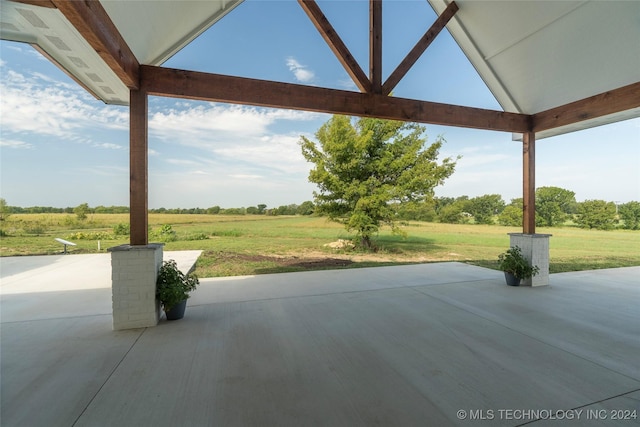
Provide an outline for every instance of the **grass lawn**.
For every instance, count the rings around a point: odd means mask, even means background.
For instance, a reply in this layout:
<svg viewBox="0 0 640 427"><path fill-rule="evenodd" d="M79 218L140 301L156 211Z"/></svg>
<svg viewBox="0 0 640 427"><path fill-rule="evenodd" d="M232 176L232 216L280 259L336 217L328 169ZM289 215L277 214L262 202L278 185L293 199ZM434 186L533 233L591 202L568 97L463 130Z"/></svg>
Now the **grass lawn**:
<svg viewBox="0 0 640 427"><path fill-rule="evenodd" d="M196 273L201 277L211 277L258 274L328 268L347 268L445 261L459 261L496 269L498 255L509 246L509 232L520 232L518 228L495 226L410 222L404 226L407 237L394 236L386 229L375 239L380 249L375 253L331 249L324 244L352 237L341 225L329 222L324 218L311 217L150 214L151 241L176 239L165 243L165 251L195 249L204 251L198 262ZM98 244L102 253L106 248L129 242L127 236L113 236L113 226L128 222L128 214L94 214L80 222L73 214L13 214L2 224L4 235L0 240L0 255L5 256L61 253L62 246L53 239L58 236L78 244L70 249L70 253L98 253ZM539 228L537 232L554 234L550 241L551 273L640 265L640 232L622 230L602 231L568 228ZM173 232L169 237L157 233L163 224L169 224Z"/></svg>

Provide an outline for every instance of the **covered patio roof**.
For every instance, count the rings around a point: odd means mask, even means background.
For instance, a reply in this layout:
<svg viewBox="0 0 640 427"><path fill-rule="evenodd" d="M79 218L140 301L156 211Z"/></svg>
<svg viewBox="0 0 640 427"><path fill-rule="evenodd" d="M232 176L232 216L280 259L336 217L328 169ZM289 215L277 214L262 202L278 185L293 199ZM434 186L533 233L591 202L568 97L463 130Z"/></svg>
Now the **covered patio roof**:
<svg viewBox="0 0 640 427"><path fill-rule="evenodd" d="M387 95L443 28L447 28L507 114L517 112L516 116L490 114L476 109L438 104L383 100L376 97L363 98L334 91L288 85L284 88L258 81L218 79L209 83L232 84L243 92L274 91L299 92L304 99L265 101L251 95L236 96L220 93L200 94L205 99L289 108L298 108L348 114L374 114L391 118L518 132L534 130L537 139L640 116L640 28L637 24L640 2L563 1L547 2L513 2L428 0L440 18L431 28L425 26L425 35L384 83L380 69L382 22L373 25L369 71L360 67L315 2L299 0L303 7L363 93ZM242 0L124 2L111 0L72 2L53 0L2 0L2 21L0 28L2 38L32 43L98 98L107 103L129 104L129 90L145 86L138 67L147 65L148 89L161 95L199 97L182 87L171 90L164 78L179 79L174 73L154 69L234 9ZM463 116L480 115L481 120L465 120ZM310 102L321 94L323 102ZM328 98L340 100L324 106ZM181 73L197 80L197 75Z"/></svg>
<svg viewBox="0 0 640 427"><path fill-rule="evenodd" d="M640 14L640 2L570 1L490 1L456 0L460 10L446 26L505 111L534 115L533 125L537 139L640 116L640 106L611 114L567 124L555 123L544 124L553 114L544 112L619 88L623 88L640 82L640 26L637 18ZM447 0L429 0L435 11L440 14L447 6Z"/></svg>

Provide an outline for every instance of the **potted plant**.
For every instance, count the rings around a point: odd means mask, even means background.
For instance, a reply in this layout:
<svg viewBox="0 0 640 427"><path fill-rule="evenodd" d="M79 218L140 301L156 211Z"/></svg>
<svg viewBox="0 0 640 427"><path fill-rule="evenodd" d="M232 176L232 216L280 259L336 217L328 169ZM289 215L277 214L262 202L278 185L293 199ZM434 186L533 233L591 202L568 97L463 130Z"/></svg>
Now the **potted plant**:
<svg viewBox="0 0 640 427"><path fill-rule="evenodd" d="M166 314L168 320L177 320L183 318L186 307L186 301L189 297L189 292L196 289L199 281L195 274L190 274L186 275L179 270L175 260L169 260L163 262L157 278L156 297L162 305Z"/></svg>
<svg viewBox="0 0 640 427"><path fill-rule="evenodd" d="M523 257L521 249L519 246L514 246L498 256L499 264L499 268L504 271L507 284L511 286L517 286L520 284L521 280L530 278L539 273L539 266L533 266Z"/></svg>

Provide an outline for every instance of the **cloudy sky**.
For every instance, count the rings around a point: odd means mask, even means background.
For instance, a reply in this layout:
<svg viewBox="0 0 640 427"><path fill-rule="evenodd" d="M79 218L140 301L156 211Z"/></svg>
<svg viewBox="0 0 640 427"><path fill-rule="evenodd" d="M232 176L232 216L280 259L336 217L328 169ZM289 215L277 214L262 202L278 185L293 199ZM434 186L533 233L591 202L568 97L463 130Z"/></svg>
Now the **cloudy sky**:
<svg viewBox="0 0 640 427"><path fill-rule="evenodd" d="M86 201L90 205L128 205L128 108L106 105L96 100L28 45L2 41L0 45L0 196L13 206L75 206ZM304 161L298 144L301 135L309 137L330 117L322 114L178 100L152 97L150 103L149 207L246 207L263 203L271 207L310 200L315 187L306 180L311 166ZM247 1L167 62L165 66L356 91L353 83L295 1ZM620 202L640 199L640 119L620 123L539 141L537 147L537 186L558 186L574 191L578 200L597 199ZM441 152L442 157L462 155L455 173L436 193L442 196L501 194L506 201L521 196L521 143L512 141L511 134L427 125L429 141L442 134L447 141ZM394 91L395 96L485 108L501 109L447 32L442 33ZM383 78L387 77L436 17L426 1L400 1L384 4ZM320 5L364 70L368 68L368 2L320 2Z"/></svg>

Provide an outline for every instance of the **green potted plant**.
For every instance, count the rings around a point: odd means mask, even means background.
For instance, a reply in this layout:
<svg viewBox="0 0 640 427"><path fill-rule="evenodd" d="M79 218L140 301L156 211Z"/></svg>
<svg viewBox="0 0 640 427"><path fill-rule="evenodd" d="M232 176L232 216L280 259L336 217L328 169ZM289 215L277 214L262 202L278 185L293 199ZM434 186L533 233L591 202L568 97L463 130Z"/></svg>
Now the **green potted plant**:
<svg viewBox="0 0 640 427"><path fill-rule="evenodd" d="M530 278L539 273L539 266L533 266L523 257L521 249L519 246L514 246L498 256L499 266L500 270L504 271L507 284L511 286L517 286L520 284L521 280Z"/></svg>
<svg viewBox="0 0 640 427"><path fill-rule="evenodd" d="M186 301L189 297L189 292L194 291L199 283L198 277L194 274L190 274L186 275L179 270L175 260L164 261L158 273L156 291L156 297L162 305L168 320L177 320L183 318L186 307Z"/></svg>

